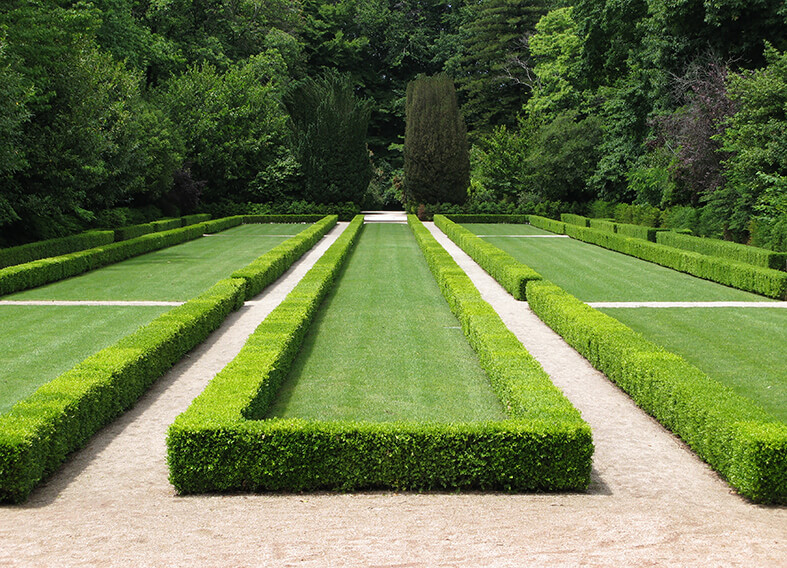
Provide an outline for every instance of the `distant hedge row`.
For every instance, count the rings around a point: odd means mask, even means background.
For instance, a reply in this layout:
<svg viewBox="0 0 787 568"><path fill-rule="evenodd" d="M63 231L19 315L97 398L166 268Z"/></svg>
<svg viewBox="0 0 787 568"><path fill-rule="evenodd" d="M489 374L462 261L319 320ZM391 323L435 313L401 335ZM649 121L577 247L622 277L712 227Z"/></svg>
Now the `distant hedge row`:
<svg viewBox="0 0 787 568"><path fill-rule="evenodd" d="M715 256L738 262L746 263L751 265L783 271L787 269L787 253L777 252L751 246L715 239L705 238L671 232L660 232L655 239L657 243L710 256Z"/></svg>
<svg viewBox="0 0 787 568"><path fill-rule="evenodd" d="M717 239L698 237L662 228L655 228L635 224L617 223L607 219L592 219L578 215L570 214L561 214L561 222L582 227L588 227L629 237L642 239L680 249L760 267L781 270L787 270L787 253L772 251L752 246Z"/></svg>
<svg viewBox="0 0 787 568"><path fill-rule="evenodd" d="M26 263L43 258L62 255L77 251L113 243L115 239L113 231L92 231L66 237L46 240L8 248L0 249L0 268Z"/></svg>
<svg viewBox="0 0 787 568"><path fill-rule="evenodd" d="M535 281L528 284L528 302L531 309L597 368L629 394L640 407L681 438L703 459L719 472L743 495L760 502L787 503L787 426L752 401L738 395L677 356L660 348L615 319L592 308L548 281Z"/></svg>
<svg viewBox="0 0 787 568"><path fill-rule="evenodd" d="M0 502L22 502L39 482L58 468L70 453L84 446L91 436L125 410L131 407L154 381L217 328L230 312L239 308L247 297L247 281L242 278L231 278L220 281L203 293L182 305L170 310L113 345L98 352L40 388L29 397L16 403L9 412L0 416ZM300 248L304 232L312 232L310 227L283 243L294 241L294 248ZM283 255L290 264L298 258L289 253Z"/></svg>
<svg viewBox="0 0 787 568"><path fill-rule="evenodd" d="M526 285L529 280L541 279L541 275L528 267L515 261L509 254L490 244L463 227L450 220L444 215L434 215L434 222L443 232L501 284L514 297L519 300L524 300L526 296Z"/></svg>
<svg viewBox="0 0 787 568"><path fill-rule="evenodd" d="M522 224L527 224L529 215L520 214L447 214L442 216L456 223L499 223Z"/></svg>
<svg viewBox="0 0 787 568"><path fill-rule="evenodd" d="M409 215L408 220L430 268L453 313L460 322L463 331L511 420L497 424L488 432L483 426L478 434L495 434L484 438L484 454L476 459L490 459L496 471L483 474L483 487L520 490L583 490L589 485L593 449L591 429L582 419L580 414L551 381L549 376L502 321L493 308L483 300L470 279L420 221L413 215ZM448 463L462 458L462 448L445 449L444 455ZM499 267L501 256L493 254L492 266ZM507 441L502 440L498 433L508 431ZM443 217L442 224L452 223ZM478 244L466 238L465 243ZM538 275L530 269L529 275Z"/></svg>
<svg viewBox="0 0 787 568"><path fill-rule="evenodd" d="M170 480L180 493L235 490L303 490L323 488L351 488L361 483L357 469L363 469L367 460L379 459L381 448L374 446L378 430L373 426L358 428L354 425L277 419L263 420L287 373L321 301L328 292L363 228L363 217L358 215L278 307L258 326L236 358L225 367L169 428L167 439Z"/></svg>
<svg viewBox="0 0 787 568"><path fill-rule="evenodd" d="M719 472L743 495L760 502L787 503L787 426L754 403L715 381L679 357L660 348L618 321L590 307L547 280L532 280L527 283L527 303L535 313L579 352L630 395L638 405L687 442L697 454Z"/></svg>
<svg viewBox="0 0 787 568"><path fill-rule="evenodd" d="M787 299L787 272L758 267L713 256L705 255L614 233L555 221L531 215L530 221L533 225L555 232L566 234L573 238L632 256L705 279L743 290L778 299Z"/></svg>

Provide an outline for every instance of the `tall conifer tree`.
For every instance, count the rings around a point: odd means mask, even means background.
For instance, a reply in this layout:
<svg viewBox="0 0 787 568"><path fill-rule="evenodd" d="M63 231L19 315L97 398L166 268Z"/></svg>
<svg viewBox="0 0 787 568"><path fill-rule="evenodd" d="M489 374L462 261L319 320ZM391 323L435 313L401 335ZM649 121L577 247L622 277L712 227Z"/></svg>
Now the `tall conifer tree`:
<svg viewBox="0 0 787 568"><path fill-rule="evenodd" d="M404 155L405 186L408 199L419 203L439 203L444 202L461 203L466 200L470 177L470 168L466 126L458 107L455 88L452 80L443 73L432 77L421 76L408 84L406 104L406 125Z"/></svg>

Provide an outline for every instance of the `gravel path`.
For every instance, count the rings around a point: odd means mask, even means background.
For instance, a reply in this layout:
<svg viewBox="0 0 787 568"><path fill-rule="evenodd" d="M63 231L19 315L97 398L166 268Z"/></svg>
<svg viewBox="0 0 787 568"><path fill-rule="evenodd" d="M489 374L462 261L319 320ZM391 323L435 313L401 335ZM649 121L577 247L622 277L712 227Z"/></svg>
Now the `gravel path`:
<svg viewBox="0 0 787 568"><path fill-rule="evenodd" d="M352 494L177 496L167 481L164 438L167 427L222 366L231 359L268 310L283 297L341 228L335 229L270 290L232 316L203 344L156 383L134 408L96 436L22 506L0 506L0 566L614 566L784 566L787 509L755 506L732 494L730 488L673 437L648 417L533 316L523 303L516 302L470 260L468 271L510 326L519 334L594 429L596 452L592 487L587 494L421 494L384 492Z"/></svg>

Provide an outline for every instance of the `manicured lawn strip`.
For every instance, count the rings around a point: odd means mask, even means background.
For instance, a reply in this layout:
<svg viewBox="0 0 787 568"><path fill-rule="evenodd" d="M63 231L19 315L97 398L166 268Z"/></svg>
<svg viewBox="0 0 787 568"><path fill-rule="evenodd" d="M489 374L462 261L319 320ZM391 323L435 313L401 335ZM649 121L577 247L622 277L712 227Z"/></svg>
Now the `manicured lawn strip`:
<svg viewBox="0 0 787 568"><path fill-rule="evenodd" d="M464 250L488 273L492 276L513 296L519 300L525 300L526 286L528 280L541 279L540 274L526 266L517 262L507 253L483 240L464 227L455 223L442 215L434 215L434 222L449 238ZM485 233L487 229L497 231L501 227L505 229L506 225L484 225L477 228ZM528 226L516 227L521 230Z"/></svg>
<svg viewBox="0 0 787 568"><path fill-rule="evenodd" d="M524 270L528 267L584 301L770 301L766 298L704 280L622 254L569 238L512 238L491 236L482 238L493 249L503 251L517 260L508 270ZM487 225L466 225L466 229L476 234L496 235ZM527 226L513 225L498 225L508 235L523 233ZM510 293L511 289L497 275L490 272ZM520 299L521 295L511 294Z"/></svg>
<svg viewBox="0 0 787 568"><path fill-rule="evenodd" d="M787 310L732 308L665 308L605 309L600 310L635 330L651 341L681 356L710 376L733 389L738 394L755 401L782 421L787 423L787 342L784 337L787 332Z"/></svg>
<svg viewBox="0 0 787 568"><path fill-rule="evenodd" d="M640 407L681 438L703 459L724 476L741 494L760 502L787 503L787 425L748 398L742 397L676 355L659 347L620 322L589 306L559 287L546 280L533 280L527 284L528 305L537 315L579 352L631 396Z"/></svg>
<svg viewBox="0 0 787 568"><path fill-rule="evenodd" d="M217 281L248 264L286 240L286 236L271 237L266 235L293 235L304 230L304 225L287 224L244 225L229 229L215 236L206 237L139 256L71 278L8 296L4 299L23 300L144 300L185 301L204 291Z"/></svg>
<svg viewBox="0 0 787 568"><path fill-rule="evenodd" d="M31 394L43 384L51 380L102 348L110 345L153 319L170 308L164 307L70 306L0 306L0 347L0 414L9 410L14 403Z"/></svg>
<svg viewBox="0 0 787 568"><path fill-rule="evenodd" d="M535 488L547 485L564 489L586 487L590 469L590 431L573 410L581 426L570 428L538 416L530 420L461 424L394 422L336 422L274 419L260 420L248 419L266 414L320 304L329 289L362 226L360 218L352 224L279 307L260 325L236 359L217 375L206 389L170 427L167 443L171 482L182 493L239 490L298 490L386 488L436 489L469 487L516 489ZM544 479L544 469L556 469L556 477ZM570 467L579 460L581 472ZM551 437L541 430L550 427ZM575 452L578 445L584 460Z"/></svg>
<svg viewBox="0 0 787 568"><path fill-rule="evenodd" d="M217 282L213 287L182 305L168 311L137 331L93 355L53 380L43 385L32 395L16 403L8 413L0 415L0 502L22 502L40 481L59 467L70 453L82 447L92 435L133 404L155 380L219 326L229 313L243 305L251 278L231 278ZM255 268L267 273L286 270L285 264L294 262L303 252L303 242L315 242L336 223L336 216L329 216L277 247L276 255L271 251L264 256L265 260Z"/></svg>
<svg viewBox="0 0 787 568"><path fill-rule="evenodd" d="M367 226L314 320L289 374L266 417L383 422L467 422L489 420L504 420L506 416L458 323L446 305L410 229L406 225L376 223Z"/></svg>
<svg viewBox="0 0 787 568"><path fill-rule="evenodd" d="M536 216L530 216L531 223L544 229L568 235L575 239L606 248L718 283L777 299L787 298L787 272L754 266L721 258L683 250L635 238L626 237L615 233L563 223L562 228L554 221Z"/></svg>

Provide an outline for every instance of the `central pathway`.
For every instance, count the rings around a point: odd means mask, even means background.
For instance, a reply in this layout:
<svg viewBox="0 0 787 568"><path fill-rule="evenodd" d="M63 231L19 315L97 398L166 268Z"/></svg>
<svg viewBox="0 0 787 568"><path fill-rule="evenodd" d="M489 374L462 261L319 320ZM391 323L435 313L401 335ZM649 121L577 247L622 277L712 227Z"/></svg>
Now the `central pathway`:
<svg viewBox="0 0 787 568"><path fill-rule="evenodd" d="M785 566L787 509L755 506L734 495L729 487L663 428L641 412L630 400L533 316L524 303L516 302L430 224L430 228L466 269L486 297L592 425L596 447L592 486L587 494L429 494L401 493L176 496L166 477L165 429L233 355L272 306L279 302L343 227L338 227L265 293L231 316L219 330L157 382L133 409L98 434L22 506L0 506L0 566L496 566Z"/></svg>

